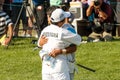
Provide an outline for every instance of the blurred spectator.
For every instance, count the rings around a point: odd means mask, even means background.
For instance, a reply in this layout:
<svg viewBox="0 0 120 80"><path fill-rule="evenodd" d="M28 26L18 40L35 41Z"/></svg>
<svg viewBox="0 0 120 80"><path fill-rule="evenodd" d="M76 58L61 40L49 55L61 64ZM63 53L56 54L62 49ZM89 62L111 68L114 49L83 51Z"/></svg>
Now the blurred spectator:
<svg viewBox="0 0 120 80"><path fill-rule="evenodd" d="M60 6L63 2L63 0L50 0L50 6Z"/></svg>
<svg viewBox="0 0 120 80"><path fill-rule="evenodd" d="M0 0L0 10L2 10L3 6L4 0Z"/></svg>
<svg viewBox="0 0 120 80"><path fill-rule="evenodd" d="M102 0L91 0L88 8L86 14L87 16L91 16L93 20L94 24L92 28L93 32L89 35L88 40L89 41L95 41L93 40L98 41L102 40L100 39L108 40L112 40L112 38L113 38L111 33L113 28L110 24L111 23L113 23L113 15L112 17L113 12L112 9L109 4L106 3ZM102 37L100 36L97 35L102 35Z"/></svg>
<svg viewBox="0 0 120 80"><path fill-rule="evenodd" d="M28 0L27 4L26 15L28 18L28 28L27 32L26 37L32 37L32 32L34 21L33 8L33 4L32 0Z"/></svg>
<svg viewBox="0 0 120 80"><path fill-rule="evenodd" d="M32 0L35 7L34 11L35 9L35 17L37 22L38 32L39 30L38 35L38 37L41 33L41 29L42 30L48 25L47 18L46 10L49 6L49 0Z"/></svg>
<svg viewBox="0 0 120 80"><path fill-rule="evenodd" d="M86 11L88 7L88 0L81 0L81 1L83 5L83 18L87 20L88 20L88 17L86 15Z"/></svg>
<svg viewBox="0 0 120 80"><path fill-rule="evenodd" d="M11 10L12 10L11 6L12 0L5 0L4 2L3 9L11 18Z"/></svg>
<svg viewBox="0 0 120 80"><path fill-rule="evenodd" d="M86 4L88 0L82 0L80 1L84 4Z"/></svg>
<svg viewBox="0 0 120 80"><path fill-rule="evenodd" d="M80 0L72 0L72 2L78 1L82 1Z"/></svg>
<svg viewBox="0 0 120 80"><path fill-rule="evenodd" d="M114 15L115 19L115 24L117 24L116 27L116 34L119 38L120 36L120 17L119 19L120 13L120 0L110 0L111 4L111 5L113 8L115 16Z"/></svg>
<svg viewBox="0 0 120 80"><path fill-rule="evenodd" d="M24 3L23 4L24 0L14 0L12 1L12 13L11 12L12 20L14 24L17 24L14 26L14 33L13 34L14 37L18 37L18 32L19 32L20 19L22 20L23 32L22 35L24 37L26 36L27 28L26 28L27 27L27 17L26 17L26 10L25 7L23 7L23 10L22 7ZM21 14L20 14L20 11L22 11ZM16 23L17 20L19 21ZM18 19L18 18L20 18ZM21 9L22 9L22 10ZM20 15L20 16L19 15Z"/></svg>
<svg viewBox="0 0 120 80"><path fill-rule="evenodd" d="M2 5L1 4L3 4L4 0L1 0L0 2L0 44L6 46L9 44L12 38L13 30L13 25L11 24L13 24L11 20L7 14L3 11L2 10Z"/></svg>
<svg viewBox="0 0 120 80"><path fill-rule="evenodd" d="M73 0L50 0L50 6L60 6L64 3L68 3L72 1Z"/></svg>

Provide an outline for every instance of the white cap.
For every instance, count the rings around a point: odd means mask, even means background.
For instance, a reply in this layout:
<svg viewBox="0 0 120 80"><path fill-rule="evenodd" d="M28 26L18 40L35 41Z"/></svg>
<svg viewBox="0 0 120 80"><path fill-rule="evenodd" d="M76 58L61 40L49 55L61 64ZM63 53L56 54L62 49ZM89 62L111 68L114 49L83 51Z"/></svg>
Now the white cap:
<svg viewBox="0 0 120 80"><path fill-rule="evenodd" d="M51 15L51 21L53 22L57 22L61 21L67 17L71 16L70 15L66 13L61 9L60 8L55 10L54 10Z"/></svg>

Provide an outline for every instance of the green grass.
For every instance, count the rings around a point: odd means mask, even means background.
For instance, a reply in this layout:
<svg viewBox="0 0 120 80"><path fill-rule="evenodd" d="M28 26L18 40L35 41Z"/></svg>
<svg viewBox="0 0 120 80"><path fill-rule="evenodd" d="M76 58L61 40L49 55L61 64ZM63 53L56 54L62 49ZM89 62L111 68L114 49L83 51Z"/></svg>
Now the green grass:
<svg viewBox="0 0 120 80"><path fill-rule="evenodd" d="M78 73L75 74L75 79L73 80L120 80L120 44L120 40L118 39L111 42L106 42L92 43L82 44L79 46L78 46L76 54L76 63L77 63L90 68L96 70L96 72L92 72L83 68L77 66L78 68ZM4 46L0 46L0 80L41 80L41 61L38 54L40 49L34 51L33 49L34 49L36 45L35 44L31 44L32 38L14 38L12 41L12 42L8 48L7 50Z"/></svg>

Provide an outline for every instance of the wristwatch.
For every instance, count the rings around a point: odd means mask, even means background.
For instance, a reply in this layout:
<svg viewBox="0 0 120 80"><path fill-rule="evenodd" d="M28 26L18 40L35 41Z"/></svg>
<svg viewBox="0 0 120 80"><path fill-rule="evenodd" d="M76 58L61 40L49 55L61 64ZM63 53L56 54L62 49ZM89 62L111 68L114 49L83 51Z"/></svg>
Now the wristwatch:
<svg viewBox="0 0 120 80"><path fill-rule="evenodd" d="M62 49L62 54L66 54L67 50L66 49Z"/></svg>

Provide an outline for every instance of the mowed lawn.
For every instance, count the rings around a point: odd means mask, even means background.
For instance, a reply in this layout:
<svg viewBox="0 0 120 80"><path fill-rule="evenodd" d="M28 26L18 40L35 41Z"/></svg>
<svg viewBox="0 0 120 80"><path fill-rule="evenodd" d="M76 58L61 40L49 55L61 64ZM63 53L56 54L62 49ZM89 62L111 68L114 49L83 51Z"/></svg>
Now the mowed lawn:
<svg viewBox="0 0 120 80"><path fill-rule="evenodd" d="M90 71L81 67L77 66L78 70L78 73L75 74L75 79L73 80L120 80L120 39L115 39L115 40L111 42L107 42L91 43L82 44L79 46L78 47L76 53L76 64L79 64L92 69L96 71L94 72ZM40 49L38 49L34 50L34 49L36 46L36 44L32 44L31 41L34 39L32 38L14 38L8 48L6 48L2 46L0 46L0 80L42 80L41 77L41 61L38 54ZM46 70L47 72L47 69Z"/></svg>

